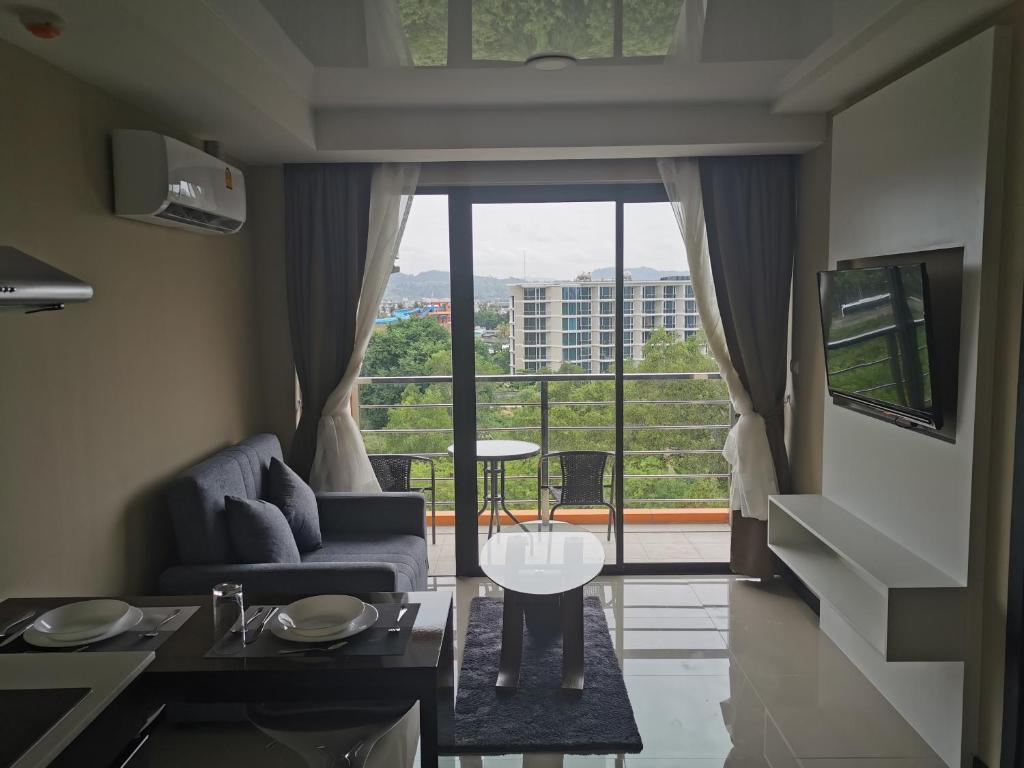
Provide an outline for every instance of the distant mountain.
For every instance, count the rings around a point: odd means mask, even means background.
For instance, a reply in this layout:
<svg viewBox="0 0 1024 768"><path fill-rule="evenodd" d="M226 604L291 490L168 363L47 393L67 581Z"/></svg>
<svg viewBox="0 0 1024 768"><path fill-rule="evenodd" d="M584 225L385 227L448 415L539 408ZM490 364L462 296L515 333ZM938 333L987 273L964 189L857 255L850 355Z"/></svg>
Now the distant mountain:
<svg viewBox="0 0 1024 768"><path fill-rule="evenodd" d="M396 273L392 275L384 297L385 301L416 300L430 298L449 298L451 294L449 272L440 270L429 270L418 274ZM520 277L498 278L489 276L474 276L474 297L479 300L490 301L505 299L509 296L509 285L524 282ZM634 280L657 280L663 277L679 276L688 274L688 270L666 271L643 266L628 269ZM614 279L614 267L606 267L592 270L593 279ZM530 277L528 281L543 281L543 278Z"/></svg>

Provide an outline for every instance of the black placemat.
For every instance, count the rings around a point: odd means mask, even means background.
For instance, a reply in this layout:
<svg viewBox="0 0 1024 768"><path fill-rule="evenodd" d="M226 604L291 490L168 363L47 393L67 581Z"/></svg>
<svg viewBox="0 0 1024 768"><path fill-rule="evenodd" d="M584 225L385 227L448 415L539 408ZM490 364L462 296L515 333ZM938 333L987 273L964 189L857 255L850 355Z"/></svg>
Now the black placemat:
<svg viewBox="0 0 1024 768"><path fill-rule="evenodd" d="M157 649L198 610L199 606L176 606L148 607L138 606L143 612L143 619L139 624L117 636L89 644L80 653L125 651L151 651ZM81 646L72 646L57 648L46 648L35 646L27 642L22 635L12 642L0 648L0 653L63 653L74 652ZM139 636L151 630L177 608L181 608L181 613L162 627L155 638L143 638Z"/></svg>
<svg viewBox="0 0 1024 768"><path fill-rule="evenodd" d="M14 764L89 693L90 688L51 688L47 689L30 689L0 690L0 766L6 767Z"/></svg>
<svg viewBox="0 0 1024 768"><path fill-rule="evenodd" d="M419 604L374 603L380 617L372 627L347 639L345 645L331 652L331 655L389 656L405 654L419 608ZM268 626L255 641L243 646L237 637L228 637L214 644L206 654L208 658L236 657L241 658L300 658L323 655L318 653L282 655L278 651L298 649L304 645L283 640L273 635ZM309 644L309 648L331 646L332 640L317 644ZM407 609L399 622L398 615L402 608ZM389 632L388 628L398 627L400 632Z"/></svg>

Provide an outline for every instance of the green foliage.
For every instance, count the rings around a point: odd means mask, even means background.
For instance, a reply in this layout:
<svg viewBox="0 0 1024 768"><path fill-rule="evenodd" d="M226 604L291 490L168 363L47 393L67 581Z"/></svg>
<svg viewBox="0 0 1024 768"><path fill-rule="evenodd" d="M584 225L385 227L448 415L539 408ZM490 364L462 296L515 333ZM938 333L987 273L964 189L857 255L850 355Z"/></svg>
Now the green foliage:
<svg viewBox="0 0 1024 768"><path fill-rule="evenodd" d="M683 0L623 0L623 55L628 57L641 56L664 56L671 46Z"/></svg>
<svg viewBox="0 0 1024 768"><path fill-rule="evenodd" d="M599 58L612 56L613 30L612 0L475 0L473 7L473 59L521 61L536 53L547 51L569 52L578 58Z"/></svg>
<svg viewBox="0 0 1024 768"><path fill-rule="evenodd" d="M667 503L657 499L726 499L729 481L723 477L656 477L660 475L701 475L726 474L729 468L720 454L730 417L725 383L716 379L625 381L625 451L625 459L626 479L625 497L655 499L650 502L629 502L630 507L726 506L724 501ZM395 430L438 430L428 431L366 434L367 450L372 453L439 453L437 476L452 477L452 462L445 452L452 439L451 384L427 385L376 385L375 390L389 389L388 403L419 407L362 410L362 427ZM549 383L549 451L580 449L614 450L614 381L559 381ZM537 382L477 383L478 434L482 438L522 439L540 443L540 386ZM381 344L373 357L373 375L409 375L451 372L450 340L444 330L443 344L427 354L413 339L441 339L432 332L403 326L433 321L409 319L375 335L371 346ZM627 373L717 372L716 363L704 352L706 341L702 332L685 341L669 331L657 330L644 347L645 360L628 364ZM537 459L507 463L507 498L524 500L509 506L535 510ZM490 354L482 342L476 341L477 373L507 373L507 354ZM450 508L455 494L451 479L438 483L438 501ZM411 372L407 367L413 358L425 360L427 366ZM579 366L562 366L560 373L583 373ZM360 387L360 402L366 402L368 386ZM388 365L397 372L377 373ZM396 354L415 347L416 354Z"/></svg>
<svg viewBox="0 0 1024 768"><path fill-rule="evenodd" d="M475 312L474 321L476 326L491 330L496 330L499 326L505 322L504 316L495 308L487 306Z"/></svg>
<svg viewBox="0 0 1024 768"><path fill-rule="evenodd" d="M399 0L399 11L402 24L412 57L414 66L443 66L447 64L448 0Z"/></svg>

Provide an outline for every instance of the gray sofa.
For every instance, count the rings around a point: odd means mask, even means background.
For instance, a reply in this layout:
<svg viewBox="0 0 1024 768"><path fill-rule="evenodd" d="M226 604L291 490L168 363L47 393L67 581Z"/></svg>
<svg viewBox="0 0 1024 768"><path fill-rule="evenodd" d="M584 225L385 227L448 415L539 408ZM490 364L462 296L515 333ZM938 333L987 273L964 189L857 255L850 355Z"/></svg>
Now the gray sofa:
<svg viewBox="0 0 1024 768"><path fill-rule="evenodd" d="M224 513L224 496L260 499L271 457L282 458L281 446L275 435L261 434L223 450L174 479L165 492L177 544L178 563L162 572L158 585L163 594L208 594L215 584L226 581L242 583L249 594L310 594L370 591L409 591L427 588L427 552L424 496L416 493L324 493L317 496L323 547L303 555L301 564L245 564L233 562Z"/></svg>

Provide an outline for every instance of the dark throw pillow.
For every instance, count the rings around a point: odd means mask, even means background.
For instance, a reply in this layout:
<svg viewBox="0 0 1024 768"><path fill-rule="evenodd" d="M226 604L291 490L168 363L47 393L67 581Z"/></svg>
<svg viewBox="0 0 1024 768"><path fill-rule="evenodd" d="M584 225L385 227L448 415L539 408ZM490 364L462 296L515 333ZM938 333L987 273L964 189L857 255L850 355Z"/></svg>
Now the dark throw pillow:
<svg viewBox="0 0 1024 768"><path fill-rule="evenodd" d="M266 498L280 509L288 523L300 552L309 552L322 546L322 540L316 496L312 489L302 478L283 462L274 456L270 463Z"/></svg>
<svg viewBox="0 0 1024 768"><path fill-rule="evenodd" d="M229 538L236 561L242 563L300 563L300 555L293 535L287 521L279 508L266 501L227 496L225 500L225 509Z"/></svg>

